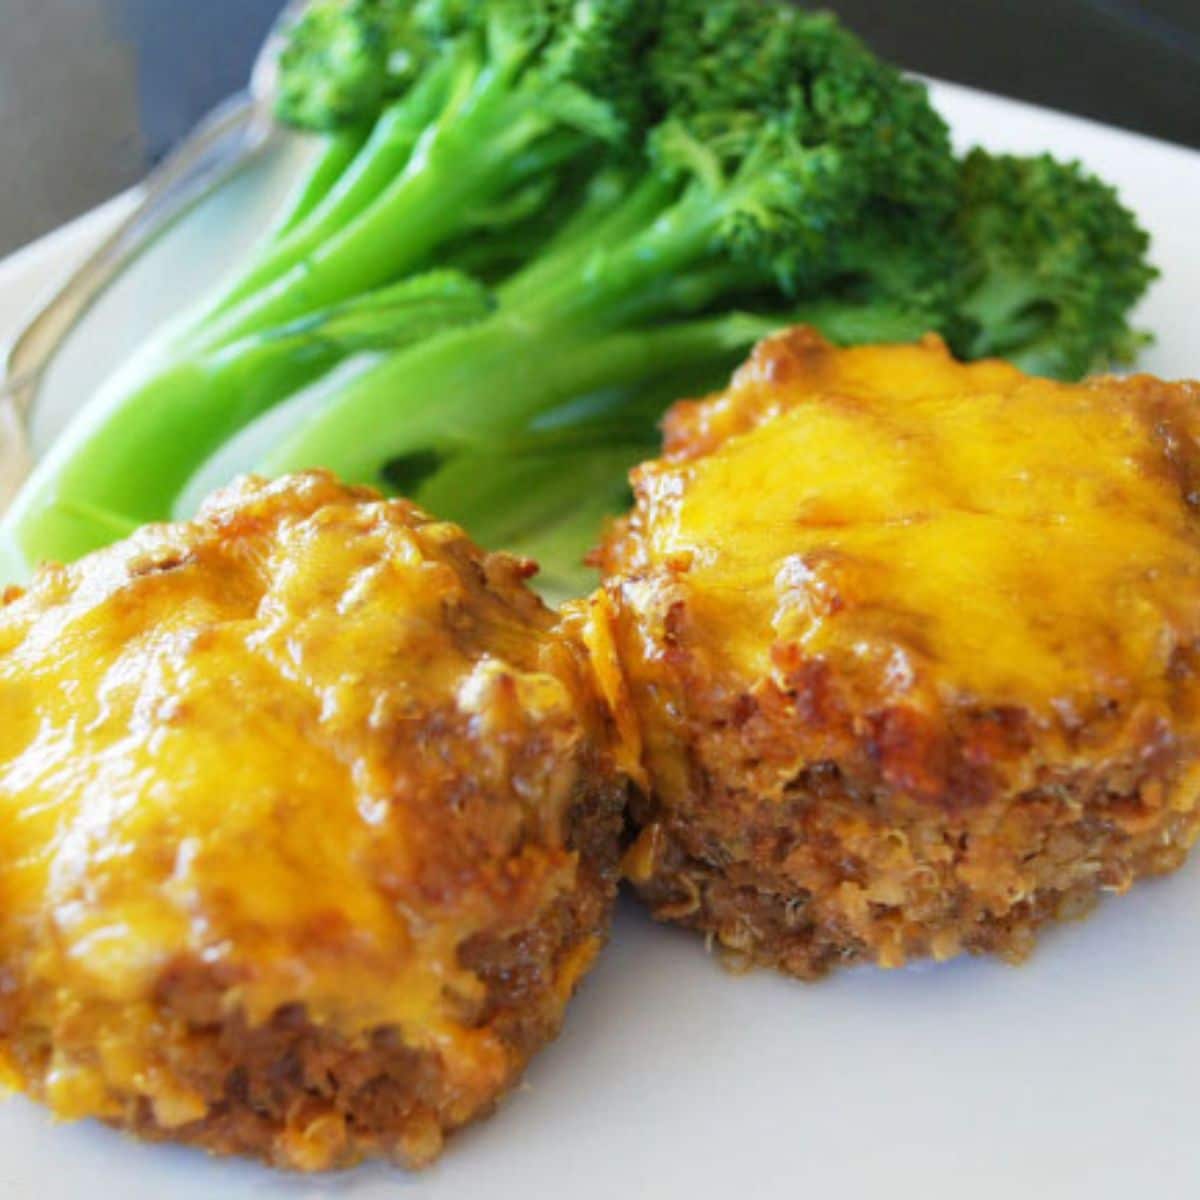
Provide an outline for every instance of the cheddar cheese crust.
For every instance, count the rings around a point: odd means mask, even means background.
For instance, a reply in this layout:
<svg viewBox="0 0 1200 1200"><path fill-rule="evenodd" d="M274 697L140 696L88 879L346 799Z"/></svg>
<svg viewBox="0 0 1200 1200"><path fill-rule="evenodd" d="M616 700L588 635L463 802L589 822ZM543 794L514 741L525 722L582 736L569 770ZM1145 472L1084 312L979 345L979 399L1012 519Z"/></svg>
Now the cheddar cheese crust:
<svg viewBox="0 0 1200 1200"><path fill-rule="evenodd" d="M613 899L624 794L607 752L607 715L593 692L584 656L524 584L529 564L479 552L458 528L314 472L271 484L249 481L215 498L193 524L153 527L72 567L43 567L27 594L10 593L0 611L0 1063L9 1080L67 1118L96 1116L148 1136L176 1139L304 1170L340 1166L377 1153L420 1165L438 1153L445 1133L488 1110L561 1023L567 1001L606 936Z"/></svg>
<svg viewBox="0 0 1200 1200"><path fill-rule="evenodd" d="M638 803L639 836L626 868L658 915L706 930L735 958L814 978L838 963L900 964L925 954L944 959L965 951L1023 957L1043 921L1083 911L1099 893L1178 866L1197 834L1200 779L1200 388L1139 378L1070 386L1029 378L1004 363L956 364L940 343L836 351L813 332L799 329L764 342L724 395L676 406L667 420L665 456L635 471L636 507L603 547L607 613L641 738L650 799Z"/></svg>

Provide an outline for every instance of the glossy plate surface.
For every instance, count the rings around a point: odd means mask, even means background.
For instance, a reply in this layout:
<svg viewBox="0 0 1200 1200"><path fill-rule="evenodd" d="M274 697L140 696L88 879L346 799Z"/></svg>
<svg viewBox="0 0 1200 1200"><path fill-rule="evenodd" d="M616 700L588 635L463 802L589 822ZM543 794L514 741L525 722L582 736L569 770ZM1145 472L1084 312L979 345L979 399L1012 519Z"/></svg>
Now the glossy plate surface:
<svg viewBox="0 0 1200 1200"><path fill-rule="evenodd" d="M97 1125L57 1126L22 1099L0 1108L0 1196L64 1200L315 1199L319 1197L526 1200L560 1194L578 1200L846 1197L1103 1200L1136 1194L1176 1197L1200 1192L1200 1146L1195 1119L1200 1050L1200 860L1179 874L1105 903L1089 921L1049 932L1030 964L1018 969L980 960L891 972L857 970L813 986L760 974L736 979L720 970L693 935L653 926L633 903L625 903L608 952L579 994L561 1039L535 1062L525 1085L493 1119L457 1138L441 1165L418 1177L379 1165L315 1181L284 1176L248 1164L211 1161L190 1150L139 1146ZM1200 234L1200 155L963 89L938 84L937 99L961 143L1077 157L1119 185L1155 237L1155 256L1164 273L1141 316L1160 338L1143 367L1168 377L1200 376ZM35 447L43 447L106 370L159 322L191 301L249 241L286 187L297 158L286 151L246 174L165 238L94 311L53 367L33 429ZM0 266L0 341L117 216L111 208Z"/></svg>

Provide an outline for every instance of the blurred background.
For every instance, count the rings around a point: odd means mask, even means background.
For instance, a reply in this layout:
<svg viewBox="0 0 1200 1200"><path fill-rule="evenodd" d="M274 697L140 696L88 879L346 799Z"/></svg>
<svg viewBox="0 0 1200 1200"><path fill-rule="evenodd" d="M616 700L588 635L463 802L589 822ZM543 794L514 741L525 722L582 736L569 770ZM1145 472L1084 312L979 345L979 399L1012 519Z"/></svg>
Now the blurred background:
<svg viewBox="0 0 1200 1200"><path fill-rule="evenodd" d="M0 256L132 185L215 103L244 84L255 53L282 0L0 0ZM830 0L822 6L834 9L883 54L914 70L1077 113L1200 149L1200 0L904 0Z"/></svg>

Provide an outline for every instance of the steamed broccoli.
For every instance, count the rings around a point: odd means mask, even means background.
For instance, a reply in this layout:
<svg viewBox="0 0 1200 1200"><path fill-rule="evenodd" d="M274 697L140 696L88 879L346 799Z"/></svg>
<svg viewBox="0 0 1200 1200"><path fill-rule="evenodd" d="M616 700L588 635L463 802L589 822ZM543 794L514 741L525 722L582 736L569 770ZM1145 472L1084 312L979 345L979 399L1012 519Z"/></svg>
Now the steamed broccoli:
<svg viewBox="0 0 1200 1200"><path fill-rule="evenodd" d="M1035 157L993 156L977 148L964 160L956 231L965 255L958 312L963 320L953 346L964 357L1002 356L1033 373L1072 380L1098 368L1131 361L1146 339L1131 328L1128 314L1158 273L1146 261L1149 239L1113 189L1075 164L1061 163L1046 155Z"/></svg>
<svg viewBox="0 0 1200 1200"><path fill-rule="evenodd" d="M38 469L3 526L28 559L75 556L105 541L121 523L188 512L197 493L242 471L328 466L351 480L404 491L498 543L540 555L563 587L581 582L577 565L602 512L619 506L625 469L653 445L655 420L672 397L716 387L755 339L788 322L811 322L837 342L900 341L939 331L966 357L1004 353L1032 369L1068 376L1133 348L1125 315L1149 280L1144 237L1108 189L1048 160L957 159L924 87L881 61L831 17L772 0L318 0L296 26L281 61L281 112L289 122L325 131L330 140L285 220L240 276L181 333L160 343L135 378L110 384ZM433 266L472 272L494 290L494 310L486 318L341 365L354 348L325 338L319 352L278 353L313 314L330 314ZM268 343L277 351L239 399L215 394L234 374L213 374L212 364Z"/></svg>
<svg viewBox="0 0 1200 1200"><path fill-rule="evenodd" d="M648 62L649 108L657 117L640 158L602 171L555 238L498 287L498 311L484 323L395 354L318 403L303 393L227 446L188 492L187 501L215 481L249 468L278 472L320 463L347 477L385 487L396 482L395 463L422 464L424 478L406 469L400 481L419 501L436 498L448 515L475 524L487 514L449 495L442 482L463 458L507 471L508 438L548 409L580 394L620 395L646 381L705 370L705 385L715 385L755 339L781 324L806 319L849 341L913 338L945 320L945 234L953 213L957 170L944 124L930 107L925 91L879 60L830 18L771 5L665 0ZM546 503L564 514L576 511L585 465L576 448L573 469L540 486ZM640 445L650 444L656 412L644 417ZM575 542L569 560L577 563L587 543ZM606 443L595 454L614 461Z"/></svg>
<svg viewBox="0 0 1200 1200"><path fill-rule="evenodd" d="M208 402L223 414L211 426L228 437L233 412L244 422L329 369L327 355L301 356L260 380L253 406L234 403L206 384L214 355L395 283L414 271L454 262L453 245L488 247L505 261L508 229L527 233L541 215L556 212L575 175L588 173L609 157L635 156L640 151L644 88L639 65L655 3L639 0L322 0L305 11L280 62L283 115L336 131L290 214L235 281L186 324L149 347L102 389L19 498L6 523L29 558L73 558L98 544L96 527L76 516L85 507L147 521L164 515L162 496L176 494L213 447L200 412ZM138 419L174 408L195 412L197 435L161 453L159 421Z"/></svg>

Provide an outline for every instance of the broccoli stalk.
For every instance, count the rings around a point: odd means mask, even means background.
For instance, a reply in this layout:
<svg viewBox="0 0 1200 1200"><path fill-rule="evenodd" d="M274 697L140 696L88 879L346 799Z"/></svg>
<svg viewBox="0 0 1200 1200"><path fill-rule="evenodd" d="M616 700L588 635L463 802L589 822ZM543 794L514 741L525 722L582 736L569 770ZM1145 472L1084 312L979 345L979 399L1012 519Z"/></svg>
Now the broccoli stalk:
<svg viewBox="0 0 1200 1200"><path fill-rule="evenodd" d="M339 183L313 212L265 250L192 333L199 345L210 346L333 303L431 264L437 250L480 229L498 233L547 206L573 167L638 141L636 84L626 80L654 5L640 0L600 0L582 6L560 0L495 0L472 4L326 1L307 12L283 61L283 114L317 128L338 128L359 116L374 122L371 134ZM390 84L377 78L398 54L417 72L397 98L389 99ZM357 103L337 97L339 71L350 74Z"/></svg>
<svg viewBox="0 0 1200 1200"><path fill-rule="evenodd" d="M390 356L345 382L331 395L322 388L296 395L230 440L184 492L177 512L184 513L216 483L253 469L272 474L322 465L343 476L391 491L397 464L441 460L450 454L494 449L545 414L576 398L629 391L648 380L703 369L714 385L748 347L786 321L779 317L735 314L679 322L650 331L619 331L600 336L586 330L529 325L500 311L474 327L424 341L408 352ZM645 414L643 435L653 437L655 415Z"/></svg>
<svg viewBox="0 0 1200 1200"><path fill-rule="evenodd" d="M309 217L324 201L362 150L368 131L364 129L351 129L329 135L319 142L317 154L284 206L283 213L264 243L267 248L285 237Z"/></svg>
<svg viewBox="0 0 1200 1200"><path fill-rule="evenodd" d="M67 560L111 539L113 529L164 518L199 462L282 395L350 355L378 355L487 316L493 304L489 293L471 279L451 271L436 271L372 292L266 332L249 335L225 347L170 364L160 377L164 384L131 407L120 387L100 394L51 449L6 516L6 527L20 530L22 544L49 548Z"/></svg>

